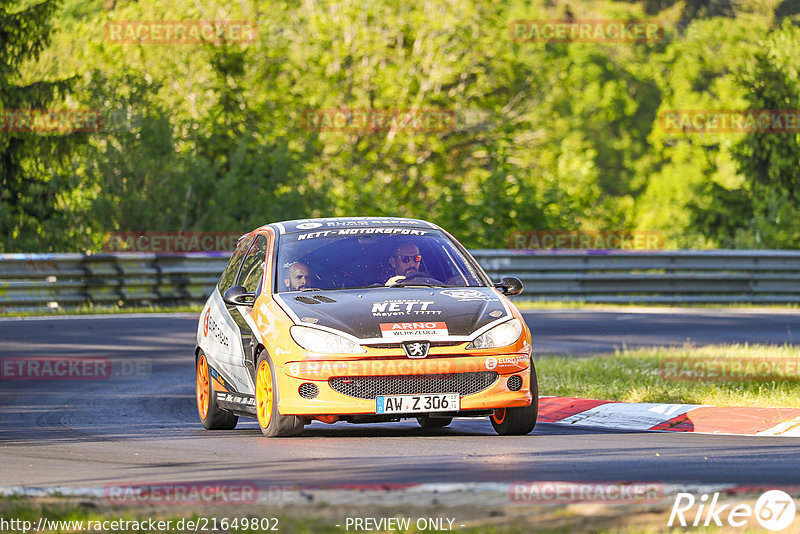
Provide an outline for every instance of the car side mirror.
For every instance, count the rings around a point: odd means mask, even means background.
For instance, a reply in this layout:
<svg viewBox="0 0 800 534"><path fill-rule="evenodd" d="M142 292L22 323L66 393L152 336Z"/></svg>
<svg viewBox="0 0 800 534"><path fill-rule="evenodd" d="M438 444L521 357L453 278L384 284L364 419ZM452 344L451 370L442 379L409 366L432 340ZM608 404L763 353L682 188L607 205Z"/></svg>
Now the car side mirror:
<svg viewBox="0 0 800 534"><path fill-rule="evenodd" d="M518 278L514 277L506 277L502 279L501 283L495 284L494 283L494 287L500 290L504 295L509 296L517 295L521 293L523 289L523 284Z"/></svg>
<svg viewBox="0 0 800 534"><path fill-rule="evenodd" d="M256 297L254 293L248 292L246 288L242 286L232 286L225 291L223 295L223 301L227 304L235 306L253 306Z"/></svg>

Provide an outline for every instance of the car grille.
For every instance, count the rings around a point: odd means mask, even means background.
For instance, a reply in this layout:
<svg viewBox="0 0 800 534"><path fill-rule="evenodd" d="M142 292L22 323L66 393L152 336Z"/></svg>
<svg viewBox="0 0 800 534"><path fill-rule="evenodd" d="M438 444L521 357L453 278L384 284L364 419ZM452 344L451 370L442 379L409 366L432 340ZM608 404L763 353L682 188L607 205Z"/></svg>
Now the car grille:
<svg viewBox="0 0 800 534"><path fill-rule="evenodd" d="M377 349L403 349L403 343L376 343L374 344L365 345L370 348ZM441 341L434 341L429 343L431 348L438 347L452 347L464 344L465 342L461 341L457 342ZM451 354L446 356L453 356Z"/></svg>
<svg viewBox="0 0 800 534"><path fill-rule="evenodd" d="M312 399L317 397L319 393L319 389L315 384L309 383L304 383L300 385L299 390L298 390L301 397L308 399Z"/></svg>
<svg viewBox="0 0 800 534"><path fill-rule="evenodd" d="M328 382L332 389L342 394L361 399L374 399L380 395L424 394L445 393L458 393L462 396L473 394L488 388L498 379L498 373L493 371L416 375L378 376L338 377L330 378Z"/></svg>

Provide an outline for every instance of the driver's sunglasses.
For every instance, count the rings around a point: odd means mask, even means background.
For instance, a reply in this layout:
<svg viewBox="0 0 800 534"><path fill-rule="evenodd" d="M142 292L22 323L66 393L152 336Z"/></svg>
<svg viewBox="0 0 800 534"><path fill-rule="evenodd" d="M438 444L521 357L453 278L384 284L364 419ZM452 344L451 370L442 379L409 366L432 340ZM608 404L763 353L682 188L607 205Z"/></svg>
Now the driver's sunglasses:
<svg viewBox="0 0 800 534"><path fill-rule="evenodd" d="M422 257L422 256L418 254L419 255L401 255L395 256L403 263L417 262L417 263L421 261Z"/></svg>

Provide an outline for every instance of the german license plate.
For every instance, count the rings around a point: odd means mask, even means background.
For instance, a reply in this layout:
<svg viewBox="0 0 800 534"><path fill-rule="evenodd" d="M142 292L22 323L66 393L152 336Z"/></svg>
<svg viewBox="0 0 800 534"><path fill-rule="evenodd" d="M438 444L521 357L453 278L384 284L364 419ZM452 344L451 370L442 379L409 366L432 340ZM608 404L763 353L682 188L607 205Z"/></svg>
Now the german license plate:
<svg viewBox="0 0 800 534"><path fill-rule="evenodd" d="M460 395L456 393L440 394L403 395L381 396L376 397L376 414L399 413L429 412L448 411L458 411L460 408Z"/></svg>

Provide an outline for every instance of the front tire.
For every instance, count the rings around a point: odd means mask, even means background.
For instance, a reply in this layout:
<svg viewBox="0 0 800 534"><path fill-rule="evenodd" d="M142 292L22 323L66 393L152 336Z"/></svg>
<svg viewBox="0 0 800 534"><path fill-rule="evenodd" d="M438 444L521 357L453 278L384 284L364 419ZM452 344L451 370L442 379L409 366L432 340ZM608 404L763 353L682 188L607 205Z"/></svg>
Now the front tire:
<svg viewBox="0 0 800 534"><path fill-rule="evenodd" d="M423 429L432 428L442 428L447 426L451 423L453 419L452 417L442 418L435 418L427 416L418 416L416 418L418 423Z"/></svg>
<svg viewBox="0 0 800 534"><path fill-rule="evenodd" d="M304 425L303 419L293 415L281 415L278 410L279 392L274 367L266 352L262 352L257 362L256 369L256 389L255 400L258 423L263 434L268 437L280 437L297 436L302 432Z"/></svg>
<svg viewBox="0 0 800 534"><path fill-rule="evenodd" d="M490 418L491 423L495 430L499 435L525 435L530 433L535 426L538 414L538 382L533 361L531 358L530 369L531 374L530 378L532 401L530 406L511 408L495 409L493 414Z"/></svg>
<svg viewBox="0 0 800 534"><path fill-rule="evenodd" d="M206 355L201 351L198 357L196 367L196 397L199 417L204 427L209 430L230 430L235 428L238 422L238 416L222 409L218 407L216 400L216 394L213 387L213 383L210 379Z"/></svg>

